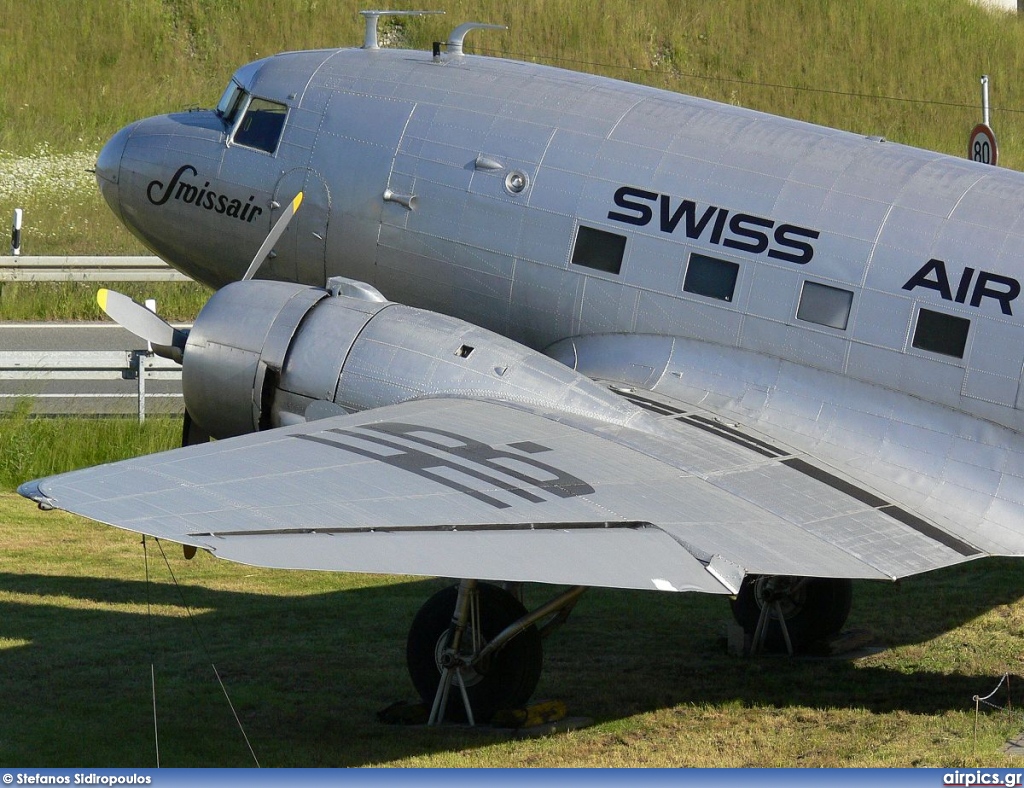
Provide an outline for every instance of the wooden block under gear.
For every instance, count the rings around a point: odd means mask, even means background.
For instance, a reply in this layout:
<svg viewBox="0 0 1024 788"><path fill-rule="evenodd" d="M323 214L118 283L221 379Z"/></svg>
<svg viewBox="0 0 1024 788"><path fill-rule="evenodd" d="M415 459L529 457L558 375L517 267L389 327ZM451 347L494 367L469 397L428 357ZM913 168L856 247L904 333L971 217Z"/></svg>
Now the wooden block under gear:
<svg viewBox="0 0 1024 788"><path fill-rule="evenodd" d="M495 727L516 728L528 728L561 720L567 715L567 708L564 702L556 700L538 702L523 708L498 711L491 720L491 724Z"/></svg>

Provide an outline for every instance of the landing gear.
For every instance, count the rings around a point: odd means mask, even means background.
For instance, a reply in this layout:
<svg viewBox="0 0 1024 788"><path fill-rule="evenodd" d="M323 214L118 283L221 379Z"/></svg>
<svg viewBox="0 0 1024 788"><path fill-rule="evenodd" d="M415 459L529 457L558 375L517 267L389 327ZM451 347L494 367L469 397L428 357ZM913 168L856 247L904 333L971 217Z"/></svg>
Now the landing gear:
<svg viewBox="0 0 1024 788"><path fill-rule="evenodd" d="M790 653L803 652L839 633L850 612L852 600L852 582L845 579L778 576L750 576L745 579L736 598L732 603L733 616L752 638L752 650L786 651Z"/></svg>
<svg viewBox="0 0 1024 788"><path fill-rule="evenodd" d="M446 588L429 598L414 618L407 641L407 663L412 681L423 701L431 710L429 725L445 721L488 722L497 711L525 707L539 680L542 666L542 638L552 627L561 624L585 588L572 588L533 612L528 612L515 596L502 588L473 580L463 580L459 585ZM548 616L552 619L539 629L537 623Z"/></svg>
<svg viewBox="0 0 1024 788"><path fill-rule="evenodd" d="M427 600L414 619L407 642L407 661L411 678L424 703L431 707L438 723L445 717L441 704L447 705L448 718L464 722L471 715L481 721L488 721L496 711L525 705L538 683L542 666L542 646L537 628L531 625L501 648L483 658L479 658L483 648L508 626L527 615L527 611L513 595L491 584L465 583L444 589ZM457 603L466 607L465 627L459 628ZM454 703L446 704L452 685L462 697Z"/></svg>

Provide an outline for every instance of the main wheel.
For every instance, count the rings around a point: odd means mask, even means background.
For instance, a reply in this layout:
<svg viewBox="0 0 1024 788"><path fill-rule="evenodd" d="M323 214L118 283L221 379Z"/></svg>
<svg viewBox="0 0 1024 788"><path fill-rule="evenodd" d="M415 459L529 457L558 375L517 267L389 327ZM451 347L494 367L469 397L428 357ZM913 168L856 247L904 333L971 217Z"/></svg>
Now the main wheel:
<svg viewBox="0 0 1024 788"><path fill-rule="evenodd" d="M482 663L462 670L461 675L476 721L486 722L499 710L522 707L529 700L539 680L542 664L541 638L535 626L530 626ZM458 585L444 589L428 599L414 618L407 641L407 665L415 688L427 706L433 705L441 676L441 660L451 640L452 620L458 593ZM470 655L474 639L474 620L479 623L480 634L476 639L481 648L509 625L528 613L519 601L503 589L484 583L476 585L478 616L472 616L462 636L460 653ZM466 716L457 677L453 679L446 716L450 720L465 720Z"/></svg>
<svg viewBox="0 0 1024 788"><path fill-rule="evenodd" d="M753 635L764 606L778 601L794 651L803 652L837 634L845 623L852 605L852 582L846 579L775 576L752 576L745 579L736 598L732 603L733 616L749 635ZM765 650L785 651L785 640L776 614L772 610L767 623L768 631L764 641Z"/></svg>

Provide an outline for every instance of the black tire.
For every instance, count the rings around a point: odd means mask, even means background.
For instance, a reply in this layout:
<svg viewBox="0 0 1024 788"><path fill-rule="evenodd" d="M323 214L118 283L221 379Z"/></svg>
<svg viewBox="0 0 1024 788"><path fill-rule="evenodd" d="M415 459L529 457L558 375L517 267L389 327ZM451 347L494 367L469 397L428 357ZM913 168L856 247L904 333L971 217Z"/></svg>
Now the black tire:
<svg viewBox="0 0 1024 788"><path fill-rule="evenodd" d="M489 721L497 711L523 707L536 688L541 673L543 656L541 638L535 626L531 626L514 638L503 648L466 676L466 688L475 720L484 723ZM433 704L441 676L438 656L448 641L458 590L456 585L444 589L428 599L415 616L407 640L407 662L411 680L423 701L429 708ZM487 643L509 625L526 614L526 610L516 598L497 586L481 583L477 586L483 643ZM453 681L446 716L449 721L464 721L466 717L463 701L457 683ZM468 642L468 631L462 642Z"/></svg>
<svg viewBox="0 0 1024 788"><path fill-rule="evenodd" d="M789 635L795 653L807 652L840 632L848 617L852 604L852 582L846 579L751 576L743 580L738 596L732 602L733 615L748 635L753 636L761 613L762 603L774 591L782 595L780 602ZM765 651L786 651L785 640L777 618L773 614L768 621L768 631L764 641Z"/></svg>

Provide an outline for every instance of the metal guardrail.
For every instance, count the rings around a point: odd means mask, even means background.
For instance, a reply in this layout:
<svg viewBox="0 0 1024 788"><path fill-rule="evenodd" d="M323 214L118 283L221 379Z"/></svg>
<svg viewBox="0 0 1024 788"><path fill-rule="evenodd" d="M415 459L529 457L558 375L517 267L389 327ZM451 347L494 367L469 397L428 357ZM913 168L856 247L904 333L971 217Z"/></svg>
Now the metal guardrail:
<svg viewBox="0 0 1024 788"><path fill-rule="evenodd" d="M0 256L0 282L87 281L191 281L190 278L170 267L158 257L136 256L121 257L115 256Z"/></svg>
<svg viewBox="0 0 1024 788"><path fill-rule="evenodd" d="M143 351L114 350L110 351L0 351L0 397L0 401L20 399L53 400L93 400L133 398L137 400L137 411L140 422L145 420L147 400L182 397L178 392L147 392L147 381L171 381L180 384L181 367L173 362ZM0 256L0 282L191 281L188 277L172 268L157 257L137 256L10 256ZM137 383L130 391L81 392L67 391L38 391L49 382L133 380Z"/></svg>
<svg viewBox="0 0 1024 788"><path fill-rule="evenodd" d="M136 380L133 392L84 393L68 392L16 393L0 392L0 399L51 398L71 399L122 398L137 398L138 420L145 421L147 398L181 397L178 393L146 393L147 381L162 380L181 381L181 366L144 350L114 350L110 351L0 351L0 382L110 380Z"/></svg>

